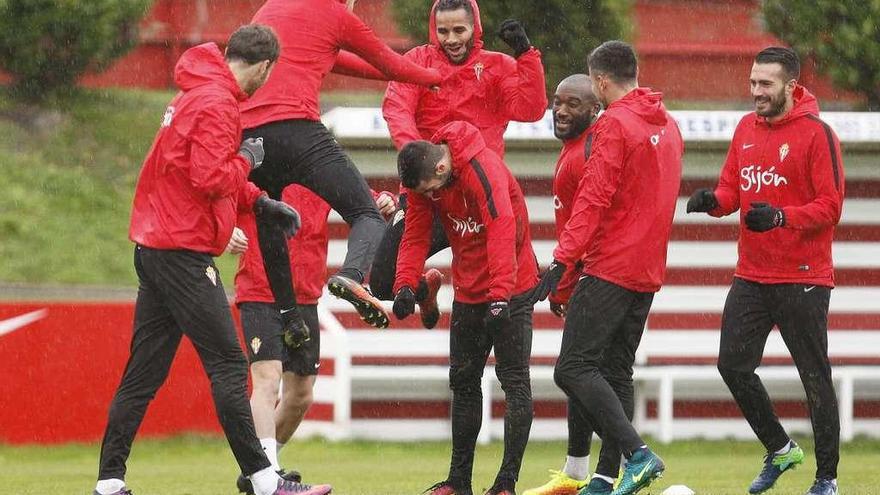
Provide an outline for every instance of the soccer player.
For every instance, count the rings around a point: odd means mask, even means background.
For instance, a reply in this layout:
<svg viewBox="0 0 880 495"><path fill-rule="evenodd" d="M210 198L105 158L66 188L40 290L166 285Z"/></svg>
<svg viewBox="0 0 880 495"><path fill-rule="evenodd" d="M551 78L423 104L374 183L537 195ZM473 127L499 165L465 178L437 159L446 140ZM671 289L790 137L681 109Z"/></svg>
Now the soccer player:
<svg viewBox="0 0 880 495"><path fill-rule="evenodd" d="M532 248L525 200L519 185L499 156L487 146L480 132L466 122L453 122L441 128L430 141L416 140L404 146L398 155L398 169L402 184L410 190L408 220L401 244L395 283L394 313L400 320L415 312L416 290L430 247L432 225L436 212L451 243L454 298L450 336L450 387L452 391L452 457L448 478L429 488L431 495L470 495L475 445L481 424L482 402L480 382L489 353L494 347L497 373L506 397L504 452L501 466L494 483L487 493L491 495L513 495L533 417L529 370L532 335L532 306L529 295L537 280L537 265Z"/></svg>
<svg viewBox="0 0 880 495"><path fill-rule="evenodd" d="M591 88L589 76L582 74L576 74L563 79L558 85L552 101L554 135L564 143L554 172L553 193L557 236L561 234L572 212L571 208L579 185L584 176L586 163L591 153L592 144L595 137L591 126L595 121L601 106ZM594 428L593 422L577 401L568 399L568 449L565 463L560 471L551 470L551 479L540 487L525 491L522 495L575 495L588 484L590 447ZM619 472L620 452L609 442L604 442L598 465L591 485L585 493L595 492L612 485ZM567 270L555 292L549 296L552 311L556 316L565 317L567 302L580 275L579 262ZM619 353L607 353L607 361L602 363L601 371L608 380L614 380L611 357L621 357ZM624 396L629 400L623 406L630 418L634 405L632 392ZM624 373L632 367L632 362L624 361L617 372ZM624 384L631 386L631 381L623 380Z"/></svg>
<svg viewBox="0 0 880 495"><path fill-rule="evenodd" d="M283 191L282 200L300 212L301 226L296 235L289 240L290 261L299 310L311 332L309 340L291 349L283 340L283 323L274 303L258 244L250 244L248 240L256 237L255 216L247 212L240 213L237 224L240 230L233 238L241 241L230 245L229 252L241 255L235 281L236 295L250 367L252 383L251 405L257 434L273 468L285 479L302 481L298 471L283 472L278 461L278 454L297 430L312 402L312 394L320 363L320 337L317 305L327 278L328 224L329 204L303 186L294 183ZM393 215L395 207L392 193L384 191L375 195L378 208L385 218ZM240 474L237 483L239 491L253 495L249 479ZM282 393L279 401L279 388Z"/></svg>
<svg viewBox="0 0 880 495"><path fill-rule="evenodd" d="M404 56L419 65L440 70L444 75L444 85L437 92L412 84L392 82L388 85L382 109L393 141L398 150L413 140L429 140L442 126L456 120L469 122L479 130L489 148L503 159L504 149L503 134L510 120L534 122L541 119L547 107L544 73L540 52L531 45L523 27L518 21L510 20L503 22L498 35L513 51L513 56L482 49L483 28L480 19L479 8L475 0L436 0L433 5L429 19L429 43L412 49ZM399 246L405 223L404 212L400 211L386 231L376 255L370 277L370 286L375 296L385 300L391 299ZM428 271L415 289L423 326L433 329L440 316L435 297L441 281L439 272L433 269ZM439 222L435 220L429 256L450 246ZM406 191L401 192L401 210L406 207Z"/></svg>
<svg viewBox="0 0 880 495"><path fill-rule="evenodd" d="M587 57L592 90L606 110L595 123L591 153L571 209L571 216L560 235L553 261L535 291L534 300L541 300L556 289L567 268L583 261L582 274L568 302L561 349L554 376L557 385L592 417L604 443L611 442L628 460L618 487L612 493L611 484L588 492L630 495L649 485L665 468L662 460L649 449L630 423L632 395L632 364L655 292L660 289L665 272L666 253L680 180L683 143L679 129L663 105L661 94L638 85L638 65L633 47L620 41L606 41ZM606 360L622 365L617 370L603 370Z"/></svg>
<svg viewBox="0 0 880 495"><path fill-rule="evenodd" d="M381 304L362 284L385 228L385 222L376 207L366 182L339 144L319 120L318 94L323 78L334 66L341 48L360 56L390 79L398 79L429 87L438 85L442 77L436 69L420 67L390 49L356 16L346 8L345 3L337 0L268 0L254 16L253 22L267 25L278 31L281 44L281 57L267 85L241 106L246 138L263 137L266 154L264 166L250 176L251 180L275 198L279 198L283 189L291 183L298 183L311 190L331 205L351 227L346 258L339 272L331 277L328 284L331 293L352 303L362 318L369 324L382 328L388 326L388 318ZM280 231L257 222L258 238L271 288L289 334L306 333L297 305L291 279L287 243Z"/></svg>
<svg viewBox="0 0 880 495"><path fill-rule="evenodd" d="M818 100L798 82L801 65L795 52L789 48L771 47L758 52L748 78L756 109L742 118L736 129L716 188L695 190L687 204L687 212L705 212L717 218L740 211L739 257L734 279L723 310L718 369L742 412L767 451L763 468L748 489L753 495L770 489L781 474L803 462L804 452L785 432L774 412L770 398L755 371L760 364L766 340L773 326L777 326L798 370L805 390L815 439L816 477L808 495L835 495L839 447L839 415L827 351L827 322L830 294L833 287L832 238L840 218L844 194L844 174L839 143L834 131L819 116Z"/></svg>
<svg viewBox="0 0 880 495"><path fill-rule="evenodd" d="M271 467L259 444L247 398L247 365L237 337L223 285L212 257L222 253L232 235L237 210L253 209L258 217L292 235L299 224L297 213L287 205L268 198L246 180L249 173L260 166L264 152L260 140L241 141L239 104L264 83L280 53L276 34L264 26L251 25L240 28L229 39L225 55L211 42L187 50L176 64L175 81L181 90L169 106L141 171L135 191L129 236L135 244L134 261L139 283L130 356L108 414L108 422L102 442L98 480L94 494L131 495L123 483L131 445L151 399L166 378L183 334L193 342L210 381L217 415L239 467L252 481L257 495L329 494L329 485L311 487L282 480Z"/></svg>

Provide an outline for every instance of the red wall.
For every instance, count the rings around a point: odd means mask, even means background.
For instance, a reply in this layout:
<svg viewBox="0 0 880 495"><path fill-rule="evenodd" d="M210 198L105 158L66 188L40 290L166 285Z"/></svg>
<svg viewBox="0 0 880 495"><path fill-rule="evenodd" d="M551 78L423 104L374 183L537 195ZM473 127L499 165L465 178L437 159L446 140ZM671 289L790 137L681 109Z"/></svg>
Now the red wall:
<svg viewBox="0 0 880 495"><path fill-rule="evenodd" d="M98 441L102 437L111 400L120 381L129 352L134 311L134 302L107 303L71 302L40 303L0 302L0 323L8 324L7 320L35 311L45 310L45 316L8 333L0 332L0 443L60 443L74 441ZM213 404L209 382L191 342L184 337L166 382L150 405L138 434L142 436L160 436L190 432L221 432ZM321 404L309 411L308 419L332 420L332 404ZM332 359L322 361L322 374L333 373Z"/></svg>
<svg viewBox="0 0 880 495"><path fill-rule="evenodd" d="M758 3L753 0L637 0L634 7L635 43L640 60L640 83L660 89L670 98L693 100L735 100L748 98L748 76L755 54L766 46L783 44L772 35L764 31ZM805 61L800 81L822 99L848 99L852 98L816 76L815 65L810 61Z"/></svg>
<svg viewBox="0 0 880 495"><path fill-rule="evenodd" d="M748 98L747 78L752 59L759 50L779 41L763 31L758 0L636 0L633 12L635 44L640 55L642 84L660 89L670 98L692 100L742 100ZM89 86L132 86L152 88L173 87L173 64L186 47L205 41L223 42L231 31L249 20L263 2L259 0L157 0L153 10L142 23L142 44L103 74L84 78ZM390 12L390 0L359 0L355 12L394 48L403 51L414 43L397 30ZM817 79L812 63L807 63L801 80L824 101L854 98L835 90L826 81ZM383 90L384 83L330 75L324 85L324 90Z"/></svg>

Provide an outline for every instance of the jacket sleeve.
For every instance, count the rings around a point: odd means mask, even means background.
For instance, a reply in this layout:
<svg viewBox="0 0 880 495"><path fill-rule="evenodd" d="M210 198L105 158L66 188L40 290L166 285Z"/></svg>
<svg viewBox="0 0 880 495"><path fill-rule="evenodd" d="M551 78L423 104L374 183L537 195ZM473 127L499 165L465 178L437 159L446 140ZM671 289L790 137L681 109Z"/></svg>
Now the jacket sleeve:
<svg viewBox="0 0 880 495"><path fill-rule="evenodd" d="M382 112L388 126L392 140L396 148L400 149L409 142L421 139L415 120L415 114L423 89L417 85L397 82L390 82L386 90L382 105Z"/></svg>
<svg viewBox="0 0 880 495"><path fill-rule="evenodd" d="M621 123L611 117L602 117L596 124L595 136L590 157L587 162L584 174L579 183L572 208L572 214L559 238L559 242L554 252L554 258L568 266L573 266L583 255L592 241L604 213L610 207L612 199L618 189L626 155L626 140Z"/></svg>
<svg viewBox="0 0 880 495"><path fill-rule="evenodd" d="M354 77L384 81L389 80L383 73L353 53L341 49L337 56L335 64L331 70L334 73Z"/></svg>
<svg viewBox="0 0 880 495"><path fill-rule="evenodd" d="M542 64L540 51L533 47L515 60L515 68L507 74L501 83L501 93L505 115L510 120L528 122L534 122L540 120L544 115L548 106L545 84L544 68Z"/></svg>
<svg viewBox="0 0 880 495"><path fill-rule="evenodd" d="M433 205L424 195L411 192L408 196L408 201L404 219L404 231L398 251L395 281L393 289L395 294L401 287L408 286L415 290L421 277L428 254L431 242L431 231L433 220Z"/></svg>
<svg viewBox="0 0 880 495"><path fill-rule="evenodd" d="M738 141L735 134L731 144L717 184L714 193L719 206L707 213L714 217L722 217L733 213L740 209L740 181L739 174Z"/></svg>
<svg viewBox="0 0 880 495"><path fill-rule="evenodd" d="M823 130L816 134L810 148L810 160L804 171L809 174L815 196L811 202L801 206L787 206L783 208L785 215L785 228L789 228L801 230L816 229L836 225L840 220L844 195L844 174L839 141L833 130L822 121Z"/></svg>
<svg viewBox="0 0 880 495"><path fill-rule="evenodd" d="M490 301L509 301L515 288L518 269L516 261L516 222L510 198L508 178L505 170L497 157L492 156L492 161L483 163L476 159L470 161L474 173L467 176L468 192L477 199L486 233L487 252L491 254L488 260L488 270L490 278L488 297Z"/></svg>
<svg viewBox="0 0 880 495"><path fill-rule="evenodd" d="M240 213L252 212L255 203L259 196L266 194L251 182L247 181L239 191L239 194L237 204L237 211Z"/></svg>
<svg viewBox="0 0 880 495"><path fill-rule="evenodd" d="M241 137L237 124L240 119L237 108L232 108L218 101L216 104L206 104L204 110L197 115L197 120L189 135L190 143L190 162L189 179L193 187L209 200L236 195L244 187L250 172L250 163L238 153Z"/></svg>
<svg viewBox="0 0 880 495"><path fill-rule="evenodd" d="M382 72L390 80L408 82L425 86L432 86L440 84L441 78L438 70L419 66L394 51L376 36L374 32L357 17L346 10L343 15L342 31L340 35L340 42L343 48L351 51Z"/></svg>

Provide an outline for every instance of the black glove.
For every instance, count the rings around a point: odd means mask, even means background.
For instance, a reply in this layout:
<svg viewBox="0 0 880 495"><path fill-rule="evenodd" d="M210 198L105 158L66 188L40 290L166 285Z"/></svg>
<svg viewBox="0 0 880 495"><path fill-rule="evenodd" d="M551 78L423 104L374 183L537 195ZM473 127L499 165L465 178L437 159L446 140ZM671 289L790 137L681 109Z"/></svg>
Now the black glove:
<svg viewBox="0 0 880 495"><path fill-rule="evenodd" d="M508 301L494 301L489 303L484 319L484 324L486 328L493 329L498 329L510 321L510 311Z"/></svg>
<svg viewBox="0 0 880 495"><path fill-rule="evenodd" d="M517 20L511 19L506 19L501 25L498 32L498 36L514 51L514 57L517 58L530 49L531 44L521 23Z"/></svg>
<svg viewBox="0 0 880 495"><path fill-rule="evenodd" d="M293 350L299 347L304 343L310 340L310 329L302 318L297 308L294 308L287 311L283 311L281 314L283 322L283 341L288 350Z"/></svg>
<svg viewBox="0 0 880 495"><path fill-rule="evenodd" d="M393 311L395 315L400 321L415 313L415 303L416 305L415 295L411 287L405 286L399 289L394 299L393 307Z"/></svg>
<svg viewBox="0 0 880 495"><path fill-rule="evenodd" d="M565 318L567 312L567 308L565 304L553 302L551 300L550 305L551 312L556 316L560 318Z"/></svg>
<svg viewBox="0 0 880 495"><path fill-rule="evenodd" d="M532 304L546 299L552 291L554 294L558 285L566 270L566 266L561 262L554 260L542 276L537 286L532 291L530 299Z"/></svg>
<svg viewBox="0 0 880 495"><path fill-rule="evenodd" d="M708 212L718 207L718 202L713 190L705 188L697 189L690 197L687 203L686 213L697 212Z"/></svg>
<svg viewBox="0 0 880 495"><path fill-rule="evenodd" d="M298 213L295 209L283 202L274 200L265 195L261 195L256 201L253 208L257 217L270 223L279 226L288 238L293 237L301 226L301 221Z"/></svg>
<svg viewBox="0 0 880 495"><path fill-rule="evenodd" d="M745 222L748 229L757 232L765 232L777 227L781 227L785 225L785 215L782 209L773 207L769 203L757 202L751 202L751 208L747 213L745 217Z"/></svg>
<svg viewBox="0 0 880 495"><path fill-rule="evenodd" d="M245 157L250 162L252 170L258 168L262 165L265 155L263 144L263 140L262 136L257 138L249 138L244 140L241 144L239 150L239 154Z"/></svg>

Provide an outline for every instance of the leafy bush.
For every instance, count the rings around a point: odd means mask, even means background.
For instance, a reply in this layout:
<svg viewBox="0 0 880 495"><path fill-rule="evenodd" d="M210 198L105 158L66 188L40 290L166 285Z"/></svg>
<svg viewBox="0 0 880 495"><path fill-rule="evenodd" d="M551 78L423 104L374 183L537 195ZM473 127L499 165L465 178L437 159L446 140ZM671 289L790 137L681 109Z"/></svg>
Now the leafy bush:
<svg viewBox="0 0 880 495"><path fill-rule="evenodd" d="M30 100L40 100L56 92L68 90L74 87L79 76L88 70L100 70L133 47L137 39L137 24L152 4L152 0L0 0L0 67L12 76L15 95Z"/></svg>
<svg viewBox="0 0 880 495"><path fill-rule="evenodd" d="M869 110L880 111L880 33L880 0L764 0L763 5L763 15L769 30L788 44L803 56L812 56L820 73L828 75L838 87L860 93L867 98Z"/></svg>

